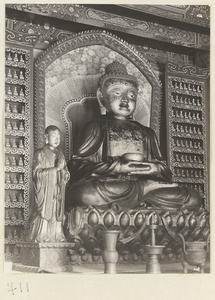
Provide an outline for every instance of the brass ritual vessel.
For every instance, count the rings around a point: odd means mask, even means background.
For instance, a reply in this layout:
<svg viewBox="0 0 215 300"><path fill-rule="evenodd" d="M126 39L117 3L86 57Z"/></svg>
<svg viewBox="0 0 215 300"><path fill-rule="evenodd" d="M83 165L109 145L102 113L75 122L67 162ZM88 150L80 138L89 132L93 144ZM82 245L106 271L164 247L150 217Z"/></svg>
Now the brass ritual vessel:
<svg viewBox="0 0 215 300"><path fill-rule="evenodd" d="M209 249L208 245L209 239L209 235L207 241L199 241L185 242L184 238L182 234L178 234L182 242L182 247L184 255L184 259L182 263L184 273L188 273L187 269L188 265L195 266L198 268L198 272L200 273L204 273L204 268L207 255Z"/></svg>

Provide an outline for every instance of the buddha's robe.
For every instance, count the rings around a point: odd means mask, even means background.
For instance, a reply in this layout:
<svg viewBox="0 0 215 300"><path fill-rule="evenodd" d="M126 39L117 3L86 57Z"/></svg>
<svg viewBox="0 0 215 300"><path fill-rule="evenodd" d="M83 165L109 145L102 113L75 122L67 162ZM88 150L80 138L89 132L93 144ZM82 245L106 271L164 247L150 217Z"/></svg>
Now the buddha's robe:
<svg viewBox="0 0 215 300"><path fill-rule="evenodd" d="M164 187L165 183L171 183L171 173L162 157L155 133L152 129L130 120L124 121L105 117L89 123L81 130L78 141L77 147L69 164L69 169L71 173L71 178L70 187L67 192L66 203L67 210L75 206L86 207L90 205L102 208L107 208L114 203L123 208L136 208L142 205L146 205L166 211L167 210L173 211L181 209L182 207L194 210L199 208L202 202L198 193L194 190L184 187L168 184L168 187ZM127 175L119 173L119 169L122 162L121 156L125 153L138 153L142 154L145 162L154 162L158 167L158 172L154 175ZM156 188L146 193L146 187L153 184Z"/></svg>
<svg viewBox="0 0 215 300"><path fill-rule="evenodd" d="M27 239L31 241L46 242L50 241L54 242L65 241L62 229L64 215L65 193L65 189L68 173L67 165L63 153L57 149L52 150L48 145L34 152L33 167L33 174L34 200L35 207L33 219L31 223L29 233ZM57 160L63 167L62 171L57 171L56 164Z"/></svg>

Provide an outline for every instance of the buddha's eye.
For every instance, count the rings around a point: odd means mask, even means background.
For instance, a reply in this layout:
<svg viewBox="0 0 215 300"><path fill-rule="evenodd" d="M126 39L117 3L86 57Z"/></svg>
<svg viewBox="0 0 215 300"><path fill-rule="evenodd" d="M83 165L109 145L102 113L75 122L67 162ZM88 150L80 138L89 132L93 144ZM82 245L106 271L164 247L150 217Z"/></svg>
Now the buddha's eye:
<svg viewBox="0 0 215 300"><path fill-rule="evenodd" d="M122 91L119 90L115 91L115 95L119 96L120 94L121 96L121 92Z"/></svg>
<svg viewBox="0 0 215 300"><path fill-rule="evenodd" d="M114 90L110 93L114 96L120 96L121 94L121 90L120 90L116 89L118 90Z"/></svg>
<svg viewBox="0 0 215 300"><path fill-rule="evenodd" d="M128 91L128 94L127 94L130 99L135 100L136 99L136 95L134 91Z"/></svg>

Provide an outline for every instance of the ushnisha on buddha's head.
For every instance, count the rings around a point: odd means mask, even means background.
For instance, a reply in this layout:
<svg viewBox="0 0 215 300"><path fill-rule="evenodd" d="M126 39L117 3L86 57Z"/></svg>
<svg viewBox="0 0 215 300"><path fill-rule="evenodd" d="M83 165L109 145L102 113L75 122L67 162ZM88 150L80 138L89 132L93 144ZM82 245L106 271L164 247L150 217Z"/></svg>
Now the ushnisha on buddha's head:
<svg viewBox="0 0 215 300"><path fill-rule="evenodd" d="M45 130L45 134L46 144L48 144L51 149L57 148L60 144L61 134L60 130L57 126L53 125L48 126Z"/></svg>
<svg viewBox="0 0 215 300"><path fill-rule="evenodd" d="M114 61L113 63L109 64L106 68L105 73L100 79L98 84L97 97L104 106L105 106L106 110L116 118L121 119L126 119L133 114L136 107L136 104L138 92L138 84L137 79L133 76L128 74L126 67L118 61Z"/></svg>

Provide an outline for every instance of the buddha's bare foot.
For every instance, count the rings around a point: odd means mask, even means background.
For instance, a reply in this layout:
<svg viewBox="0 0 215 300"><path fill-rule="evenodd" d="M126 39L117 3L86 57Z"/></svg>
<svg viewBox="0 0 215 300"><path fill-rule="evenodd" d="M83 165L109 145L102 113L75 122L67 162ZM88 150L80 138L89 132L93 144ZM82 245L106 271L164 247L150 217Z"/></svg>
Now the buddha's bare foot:
<svg viewBox="0 0 215 300"><path fill-rule="evenodd" d="M37 236L37 241L41 243L51 242L51 239L49 235L43 235L38 237Z"/></svg>
<svg viewBox="0 0 215 300"><path fill-rule="evenodd" d="M67 242L67 241L64 235L62 234L58 234L56 237L56 242Z"/></svg>

